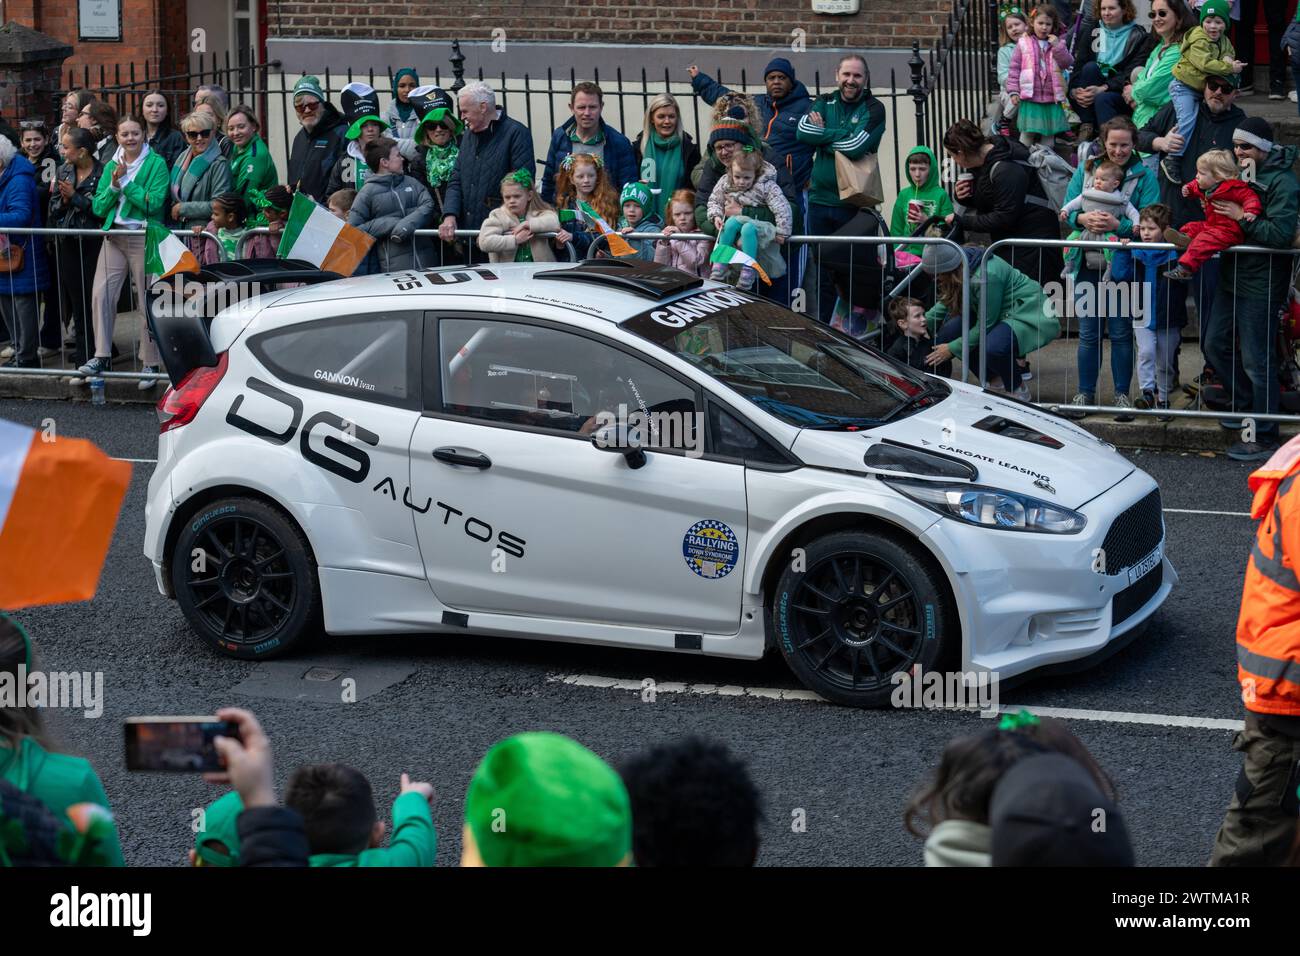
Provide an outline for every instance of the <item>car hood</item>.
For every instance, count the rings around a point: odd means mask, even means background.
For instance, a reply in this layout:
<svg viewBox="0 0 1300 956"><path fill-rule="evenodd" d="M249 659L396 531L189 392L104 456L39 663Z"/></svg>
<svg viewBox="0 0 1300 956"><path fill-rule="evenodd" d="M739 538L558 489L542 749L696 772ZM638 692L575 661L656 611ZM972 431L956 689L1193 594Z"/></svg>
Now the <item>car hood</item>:
<svg viewBox="0 0 1300 956"><path fill-rule="evenodd" d="M966 462L977 470L976 484L1017 492L1075 510L1118 483L1136 469L1107 442L1103 442L1073 423L1033 406L960 383L949 383L953 392L942 401L882 426L858 431L801 430L791 449L806 465L849 470L872 470L863 462L866 451L881 440Z"/></svg>

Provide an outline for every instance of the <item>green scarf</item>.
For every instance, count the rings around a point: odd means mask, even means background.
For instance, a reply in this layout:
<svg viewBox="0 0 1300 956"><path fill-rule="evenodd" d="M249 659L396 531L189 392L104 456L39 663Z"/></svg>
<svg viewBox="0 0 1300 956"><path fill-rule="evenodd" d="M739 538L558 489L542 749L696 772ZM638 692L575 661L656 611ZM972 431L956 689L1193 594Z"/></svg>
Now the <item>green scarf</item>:
<svg viewBox="0 0 1300 956"><path fill-rule="evenodd" d="M662 221L668 222L667 212L673 190L682 182L684 170L681 132L665 139L651 129L642 164L642 180L660 190L654 201L654 208ZM653 180L645 174L651 170L655 174Z"/></svg>
<svg viewBox="0 0 1300 956"><path fill-rule="evenodd" d="M425 154L425 160L426 178L431 188L437 188L447 183L450 177L459 149L458 144L453 140L445 146L429 145Z"/></svg>
<svg viewBox="0 0 1300 956"><path fill-rule="evenodd" d="M209 140L210 146L205 152L193 157L187 166L182 169L182 161L176 162L171 171L171 185L173 196L179 202L191 201L192 191L195 185L203 176L210 163L215 160L225 162L214 137Z"/></svg>

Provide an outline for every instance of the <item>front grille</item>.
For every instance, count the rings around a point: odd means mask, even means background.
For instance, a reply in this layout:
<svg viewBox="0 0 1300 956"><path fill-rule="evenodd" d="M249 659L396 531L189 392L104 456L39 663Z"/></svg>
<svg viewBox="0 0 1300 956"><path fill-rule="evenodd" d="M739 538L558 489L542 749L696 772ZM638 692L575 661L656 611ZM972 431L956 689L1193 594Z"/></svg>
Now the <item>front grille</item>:
<svg viewBox="0 0 1300 956"><path fill-rule="evenodd" d="M1104 572L1109 575L1118 575L1151 553L1162 541L1164 533L1160 492L1158 487L1122 513L1114 522L1107 533L1103 545Z"/></svg>
<svg viewBox="0 0 1300 956"><path fill-rule="evenodd" d="M1163 578L1163 561L1134 584L1116 594L1113 601L1112 627L1117 626L1131 616L1149 601L1161 587Z"/></svg>

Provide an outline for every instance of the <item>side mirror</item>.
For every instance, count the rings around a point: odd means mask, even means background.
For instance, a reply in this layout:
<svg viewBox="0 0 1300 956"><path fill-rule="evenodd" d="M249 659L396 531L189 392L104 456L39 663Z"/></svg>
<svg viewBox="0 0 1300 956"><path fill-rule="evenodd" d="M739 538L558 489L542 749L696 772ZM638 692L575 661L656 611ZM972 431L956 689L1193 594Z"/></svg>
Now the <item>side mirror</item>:
<svg viewBox="0 0 1300 956"><path fill-rule="evenodd" d="M591 439L593 446L601 450L623 454L629 467L635 470L644 466L648 462L644 447L644 435L641 429L636 427L630 428L624 423L614 423L597 428L592 434Z"/></svg>

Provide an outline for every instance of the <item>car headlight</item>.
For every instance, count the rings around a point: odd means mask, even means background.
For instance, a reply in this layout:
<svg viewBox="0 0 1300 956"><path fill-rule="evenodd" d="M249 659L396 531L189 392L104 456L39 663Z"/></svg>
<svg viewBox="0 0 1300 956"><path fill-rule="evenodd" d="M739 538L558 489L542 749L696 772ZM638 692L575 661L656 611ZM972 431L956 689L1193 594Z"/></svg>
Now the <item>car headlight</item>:
<svg viewBox="0 0 1300 956"><path fill-rule="evenodd" d="M948 517L991 528L1057 534L1076 534L1086 526L1086 517L1079 513L1026 495L994 488L967 484L959 485L885 478L884 482L906 496L935 510Z"/></svg>

